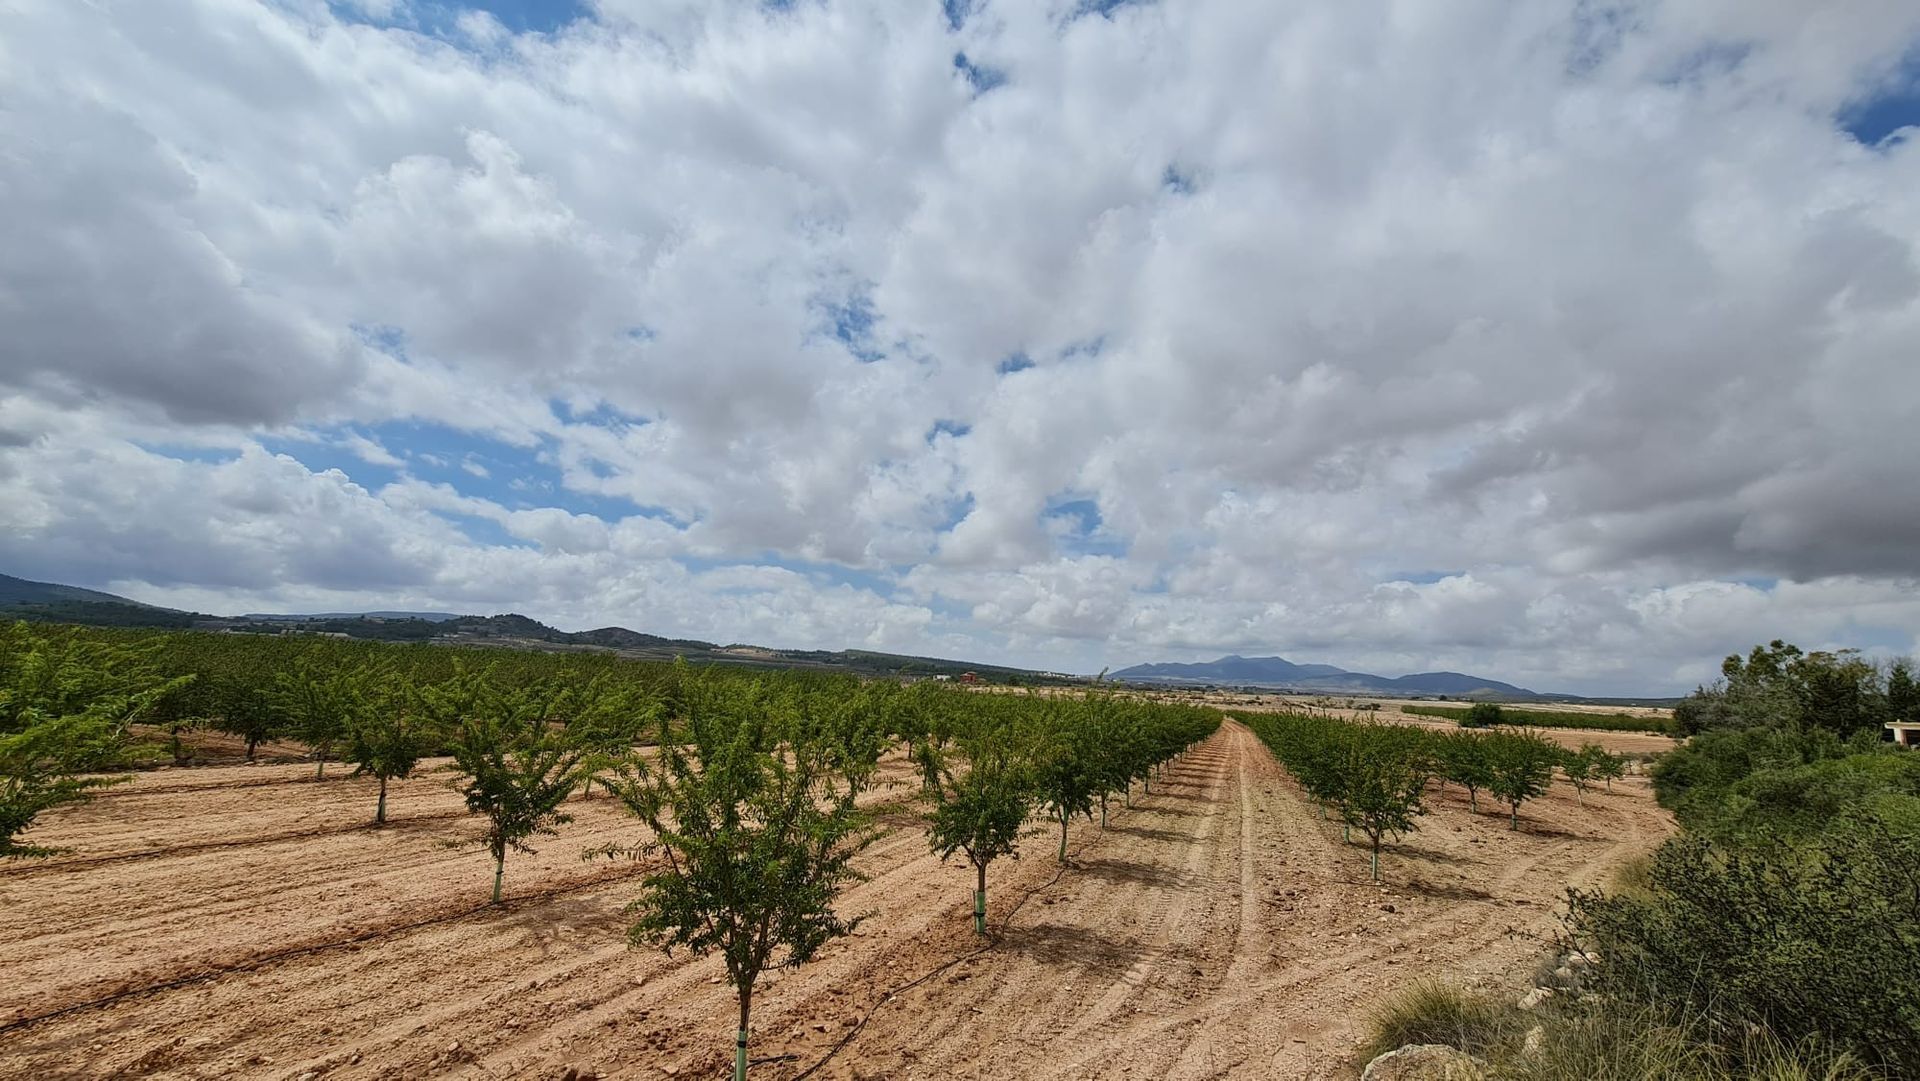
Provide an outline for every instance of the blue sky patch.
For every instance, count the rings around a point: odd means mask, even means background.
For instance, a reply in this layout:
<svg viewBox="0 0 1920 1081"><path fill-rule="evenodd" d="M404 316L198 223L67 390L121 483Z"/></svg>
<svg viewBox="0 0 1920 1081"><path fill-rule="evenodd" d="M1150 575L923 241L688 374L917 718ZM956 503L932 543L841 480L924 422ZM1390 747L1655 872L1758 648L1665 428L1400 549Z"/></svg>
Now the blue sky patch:
<svg viewBox="0 0 1920 1081"><path fill-rule="evenodd" d="M565 486L549 440L533 446L518 446L434 423L393 422L361 428L346 428L317 432L312 439L263 438L260 442L270 452L289 456L315 472L336 468L363 487L374 490L407 476L450 486L461 495L493 502L511 511L551 507L612 522L635 514L685 526L664 508L640 505L624 498L577 491ZM348 440L351 435L366 437L403 462L399 467L365 461ZM639 424L646 422L605 408L608 416ZM583 415L595 418L600 408Z"/></svg>
<svg viewBox="0 0 1920 1081"><path fill-rule="evenodd" d="M970 490L960 498L948 501L943 518L936 528L938 532L944 533L949 532L968 516L975 507L976 501Z"/></svg>
<svg viewBox="0 0 1920 1081"><path fill-rule="evenodd" d="M202 447L134 441L134 445L146 452L178 461L214 465L226 464L236 460L241 456L239 451L226 448Z"/></svg>
<svg viewBox="0 0 1920 1081"><path fill-rule="evenodd" d="M1841 128L1865 146L1878 146L1903 127L1920 126L1920 46L1906 55L1893 79L1872 94L1857 100L1842 110L1837 119Z"/></svg>
<svg viewBox="0 0 1920 1081"><path fill-rule="evenodd" d="M959 421L942 419L936 420L926 436L926 441L930 446L942 433L958 439L970 433L972 427Z"/></svg>
<svg viewBox="0 0 1920 1081"><path fill-rule="evenodd" d="M846 347L851 354L864 363L875 363L885 358L885 353L876 347L873 337L876 314L869 291L863 288L844 301L822 301L820 307L827 323L827 333Z"/></svg>
<svg viewBox="0 0 1920 1081"><path fill-rule="evenodd" d="M599 402L589 409L576 409L563 399L550 399L549 405L555 417L566 424L588 424L619 431L642 426L652 423L652 418L625 412L604 401Z"/></svg>
<svg viewBox="0 0 1920 1081"><path fill-rule="evenodd" d="M1005 375L1033 368L1037 366L1025 352L1018 352L1008 356L1000 362L996 369L998 374Z"/></svg>
<svg viewBox="0 0 1920 1081"><path fill-rule="evenodd" d="M457 20L462 13L475 10L487 12L512 33L553 33L576 21L592 18L592 10L583 0L466 0L462 2L447 0L410 0L395 4L392 18L375 18L356 0L328 0L330 9L340 20L374 26L403 28L458 43L464 40L457 32Z"/></svg>
<svg viewBox="0 0 1920 1081"><path fill-rule="evenodd" d="M1176 165L1168 164L1165 168L1162 179L1162 188L1175 195L1184 196L1193 194L1197 188L1192 174L1181 171Z"/></svg>
<svg viewBox="0 0 1920 1081"><path fill-rule="evenodd" d="M1124 555L1128 549L1126 544L1105 530L1103 517L1096 501L1086 498L1070 498L1062 494L1049 499L1041 514L1042 520L1053 527L1052 532L1068 551L1081 555Z"/></svg>
<svg viewBox="0 0 1920 1081"><path fill-rule="evenodd" d="M498 522L492 519L440 510L434 510L436 516L451 523L477 545L492 547L535 549L536 545L513 536Z"/></svg>
<svg viewBox="0 0 1920 1081"><path fill-rule="evenodd" d="M347 446L336 443L266 437L258 441L270 453L292 458L312 472L319 473L331 469L340 471L357 484L371 491L398 480L403 472L400 468L367 462Z"/></svg>
<svg viewBox="0 0 1920 1081"><path fill-rule="evenodd" d="M970 60L964 52L955 52L953 59L953 67L962 74L977 96L1004 84L1007 80L1005 72L994 68L978 64Z"/></svg>
<svg viewBox="0 0 1920 1081"><path fill-rule="evenodd" d="M1465 572L1444 570L1418 570L1416 571L1396 571L1389 575L1388 582L1406 582L1419 585L1429 585L1450 577L1457 576Z"/></svg>

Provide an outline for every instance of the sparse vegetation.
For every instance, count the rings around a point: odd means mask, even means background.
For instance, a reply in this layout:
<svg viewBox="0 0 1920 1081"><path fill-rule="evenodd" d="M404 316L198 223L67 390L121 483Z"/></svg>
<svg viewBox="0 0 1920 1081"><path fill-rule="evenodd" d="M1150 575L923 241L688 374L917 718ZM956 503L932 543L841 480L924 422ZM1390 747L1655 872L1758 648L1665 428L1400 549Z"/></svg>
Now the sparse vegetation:
<svg viewBox="0 0 1920 1081"><path fill-rule="evenodd" d="M1403 705L1400 710L1405 714L1453 720L1462 726L1475 728L1501 725L1531 727L1550 727L1588 730L1668 734L1673 728L1666 717L1610 714L1571 710L1532 710L1493 703L1477 703L1470 707Z"/></svg>

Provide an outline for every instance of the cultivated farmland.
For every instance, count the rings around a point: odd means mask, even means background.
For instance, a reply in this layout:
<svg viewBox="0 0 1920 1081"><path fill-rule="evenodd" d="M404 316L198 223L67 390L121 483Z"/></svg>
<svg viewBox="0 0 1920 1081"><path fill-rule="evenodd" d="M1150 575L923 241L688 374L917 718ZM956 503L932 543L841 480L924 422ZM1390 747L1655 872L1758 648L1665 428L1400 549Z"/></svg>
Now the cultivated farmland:
<svg viewBox="0 0 1920 1081"><path fill-rule="evenodd" d="M1515 987L1539 956L1565 885L1596 883L1670 829L1640 777L1576 797L1564 780L1522 807L1517 831L1499 807L1470 813L1464 790L1428 791L1429 814L1382 859L1384 883L1371 885L1365 848L1347 843L1248 728L1229 720L1107 817L1069 817L1066 866L1053 858L1059 822L1036 813L1016 859L995 861L988 937L974 934L971 872L928 851L921 777L903 749L888 750L863 797L879 835L854 861L866 878L839 898L842 913L869 917L805 966L764 977L754 1003L753 1077L1338 1077L1361 1036L1357 1010L1419 976L1437 974L1494 988ZM495 868L476 841L485 829L430 759L413 778L392 782L385 829L369 826L377 782L302 762L163 768L36 819L31 839L67 853L0 865L0 1075L43 1077L711 1077L731 1068L734 997L717 958L628 947L625 936L645 861L582 860L585 849L644 841L639 824L614 798L569 799L570 822L508 861L502 905L486 905Z"/></svg>

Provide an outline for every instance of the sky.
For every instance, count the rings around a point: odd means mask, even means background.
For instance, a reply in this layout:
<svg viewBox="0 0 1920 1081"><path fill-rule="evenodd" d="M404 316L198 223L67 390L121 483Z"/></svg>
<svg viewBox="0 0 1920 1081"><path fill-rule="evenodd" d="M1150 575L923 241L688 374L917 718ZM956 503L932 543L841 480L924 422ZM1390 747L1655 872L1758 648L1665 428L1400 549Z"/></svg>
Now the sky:
<svg viewBox="0 0 1920 1081"><path fill-rule="evenodd" d="M570 630L613 624L659 634L792 647L882 649L1084 673L1136 663L1271 654L1385 674L1450 669L1576 694L1682 694L1757 641L1912 654L1920 631L1920 9L1908 0L1501 1L1031 0L0 0L0 570L204 612L401 609L524 613Z"/></svg>

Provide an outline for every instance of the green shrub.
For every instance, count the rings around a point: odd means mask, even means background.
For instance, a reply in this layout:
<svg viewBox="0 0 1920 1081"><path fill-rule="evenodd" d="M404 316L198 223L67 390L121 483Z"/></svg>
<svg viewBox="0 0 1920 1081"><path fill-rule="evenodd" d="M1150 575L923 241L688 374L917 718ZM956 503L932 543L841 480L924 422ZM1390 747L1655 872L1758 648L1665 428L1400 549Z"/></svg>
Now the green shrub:
<svg viewBox="0 0 1920 1081"><path fill-rule="evenodd" d="M1903 1076L1920 1076L1920 864L1920 842L1874 818L1869 810L1856 809L1818 845L1758 844L1731 846L1684 835L1667 843L1655 854L1645 895L1572 890L1567 920L1572 943L1601 955L1594 985L1609 996L1678 1016L1700 1018L1717 1034L1767 1030L1788 1041L1815 1040Z"/></svg>
<svg viewBox="0 0 1920 1081"><path fill-rule="evenodd" d="M1459 720L1460 727L1470 728L1482 728L1502 724L1505 718L1501 707L1493 703L1482 702L1471 706Z"/></svg>

